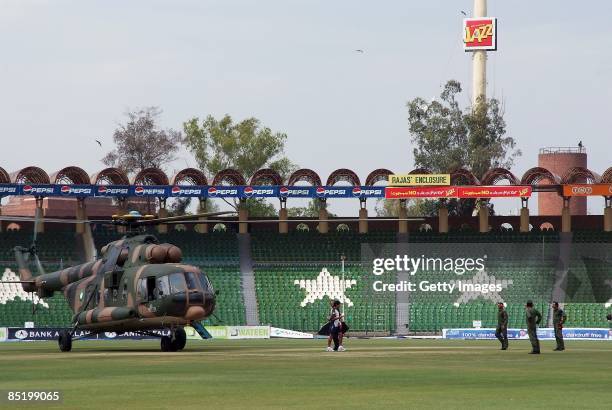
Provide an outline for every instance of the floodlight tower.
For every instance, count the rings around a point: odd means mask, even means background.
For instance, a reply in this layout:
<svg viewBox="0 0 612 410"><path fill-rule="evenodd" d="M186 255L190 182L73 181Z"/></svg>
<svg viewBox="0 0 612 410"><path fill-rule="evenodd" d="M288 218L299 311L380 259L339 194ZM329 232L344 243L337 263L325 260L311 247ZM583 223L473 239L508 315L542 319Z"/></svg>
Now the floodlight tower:
<svg viewBox="0 0 612 410"><path fill-rule="evenodd" d="M486 71L487 51L483 49L478 49L473 52L473 73L472 105L474 109L479 101L486 101ZM474 0L473 18L487 17L487 0Z"/></svg>

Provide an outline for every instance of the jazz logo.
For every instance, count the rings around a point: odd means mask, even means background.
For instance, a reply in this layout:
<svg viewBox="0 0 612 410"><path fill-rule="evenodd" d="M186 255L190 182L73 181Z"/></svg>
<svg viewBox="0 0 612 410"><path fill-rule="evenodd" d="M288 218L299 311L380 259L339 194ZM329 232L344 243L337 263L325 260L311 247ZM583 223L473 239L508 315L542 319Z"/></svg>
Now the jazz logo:
<svg viewBox="0 0 612 410"><path fill-rule="evenodd" d="M468 51L475 50L496 50L497 46L497 41L496 37L497 31L496 27L497 25L496 18L476 18L472 19L464 19L464 37L463 41L464 45L464 50Z"/></svg>

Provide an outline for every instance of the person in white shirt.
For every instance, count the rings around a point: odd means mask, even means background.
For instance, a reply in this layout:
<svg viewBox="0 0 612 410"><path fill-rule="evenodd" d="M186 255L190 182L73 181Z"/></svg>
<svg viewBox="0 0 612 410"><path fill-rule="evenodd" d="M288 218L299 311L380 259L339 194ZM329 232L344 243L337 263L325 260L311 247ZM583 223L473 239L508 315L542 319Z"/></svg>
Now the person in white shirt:
<svg viewBox="0 0 612 410"><path fill-rule="evenodd" d="M328 318L330 330L330 334L328 338L328 344L327 351L345 351L344 347L341 345L342 323L342 316L339 309L340 305L340 301L336 299L331 302L331 310L329 318ZM331 347L331 342L333 339L334 345L333 350Z"/></svg>

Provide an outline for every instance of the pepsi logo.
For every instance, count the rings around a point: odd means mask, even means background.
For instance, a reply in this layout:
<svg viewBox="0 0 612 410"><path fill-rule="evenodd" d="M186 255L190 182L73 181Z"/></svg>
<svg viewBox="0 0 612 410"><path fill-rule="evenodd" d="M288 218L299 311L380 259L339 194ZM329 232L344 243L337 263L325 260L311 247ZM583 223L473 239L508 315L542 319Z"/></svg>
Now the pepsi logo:
<svg viewBox="0 0 612 410"><path fill-rule="evenodd" d="M362 191L360 187L354 187L352 190L353 197L354 196L359 197L361 195Z"/></svg>
<svg viewBox="0 0 612 410"><path fill-rule="evenodd" d="M326 192L325 188L321 187L317 187L316 190L316 195L319 197L324 197Z"/></svg>
<svg viewBox="0 0 612 410"><path fill-rule="evenodd" d="M137 186L136 188L135 186L134 193L137 195L141 196L143 195L145 190L144 189L142 186Z"/></svg>
<svg viewBox="0 0 612 410"><path fill-rule="evenodd" d="M289 189L285 186L281 186L279 190L279 193L281 197L287 197L289 193Z"/></svg>
<svg viewBox="0 0 612 410"><path fill-rule="evenodd" d="M254 191L253 187L249 186L248 186L244 188L244 195L248 197L251 197L253 195Z"/></svg>
<svg viewBox="0 0 612 410"><path fill-rule="evenodd" d="M106 195L107 190L108 189L104 186L99 186L98 189L98 194L104 195L105 193Z"/></svg>
<svg viewBox="0 0 612 410"><path fill-rule="evenodd" d="M24 194L29 194L31 193L33 188L32 187L31 185L25 185L22 190Z"/></svg>
<svg viewBox="0 0 612 410"><path fill-rule="evenodd" d="M214 187L209 187L208 190L208 195L211 196L216 196L217 194L217 189Z"/></svg>
<svg viewBox="0 0 612 410"><path fill-rule="evenodd" d="M70 193L71 191L71 190L70 186L64 185L63 185L60 190L61 194L66 195Z"/></svg>
<svg viewBox="0 0 612 410"><path fill-rule="evenodd" d="M180 194L181 190L180 187L176 186L173 186L171 190L171 195L175 196Z"/></svg>

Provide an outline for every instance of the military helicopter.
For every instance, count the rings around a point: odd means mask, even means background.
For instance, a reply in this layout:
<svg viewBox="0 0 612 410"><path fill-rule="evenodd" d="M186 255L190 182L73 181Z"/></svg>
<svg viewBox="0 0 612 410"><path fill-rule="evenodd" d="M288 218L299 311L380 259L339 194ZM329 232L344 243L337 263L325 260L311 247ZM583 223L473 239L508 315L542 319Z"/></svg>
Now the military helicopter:
<svg viewBox="0 0 612 410"><path fill-rule="evenodd" d="M221 212L162 218L156 218L152 215L142 215L135 210L124 215L114 215L110 223L127 228L125 237L103 246L100 259L50 273L45 273L38 257L36 247L36 236L31 247L15 247L14 252L21 284L25 292L34 292L40 298L50 297L56 292L62 292L74 313L71 330L61 330L58 339L59 349L63 352L71 351L75 332L83 331L90 335L105 332L133 332L145 335L161 337L161 351L181 351L186 346L186 333L183 326L190 325L205 339L211 337L200 321L212 315L215 307L215 292L205 273L196 266L181 264L182 252L178 247L165 243L160 244L155 236L143 232L142 227L166 223L176 223L199 218L229 214L234 212ZM29 267L29 257L33 257L39 274L34 276ZM153 330L170 330L170 336L161 336ZM71 221L73 223L106 222L110 221Z"/></svg>

